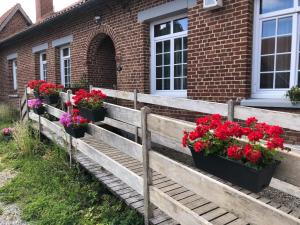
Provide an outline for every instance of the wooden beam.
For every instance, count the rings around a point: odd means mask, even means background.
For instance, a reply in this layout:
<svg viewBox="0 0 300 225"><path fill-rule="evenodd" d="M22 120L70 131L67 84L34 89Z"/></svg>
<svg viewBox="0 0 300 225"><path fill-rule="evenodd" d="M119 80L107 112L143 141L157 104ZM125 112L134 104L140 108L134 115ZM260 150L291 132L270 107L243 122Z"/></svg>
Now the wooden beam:
<svg viewBox="0 0 300 225"><path fill-rule="evenodd" d="M275 224L296 225L300 225L300 220L258 200L234 189L205 175L175 161L154 151L150 151L150 167L156 171L170 178L179 184L199 195L227 210L237 215L245 220L255 224Z"/></svg>
<svg viewBox="0 0 300 225"><path fill-rule="evenodd" d="M63 113L65 113L65 112L50 105L46 105L46 103L44 106L47 112L51 115L57 118L60 118Z"/></svg>
<svg viewBox="0 0 300 225"><path fill-rule="evenodd" d="M103 91L106 95L110 97L115 98L126 100L132 101L134 100L134 96L133 92L129 92L116 90L101 88L93 87L93 90L99 90Z"/></svg>
<svg viewBox="0 0 300 225"><path fill-rule="evenodd" d="M159 189L151 185L150 190L150 196L151 202L152 202L163 211L172 218L179 222L180 224L185 225L211 225L211 223L206 220L205 219L182 204L181 204L168 195L163 192Z"/></svg>
<svg viewBox="0 0 300 225"><path fill-rule="evenodd" d="M88 129L88 134L92 135L94 138L102 140L105 143L117 149L134 158L140 161L141 162L143 161L142 150L142 146L139 144L134 142L114 133L102 128L97 126L93 124L89 124Z"/></svg>
<svg viewBox="0 0 300 225"><path fill-rule="evenodd" d="M98 150L79 139L76 139L76 143L77 149L85 155L87 156L104 168L119 178L128 185L140 194L143 195L143 179L128 169L104 154Z"/></svg>
<svg viewBox="0 0 300 225"><path fill-rule="evenodd" d="M250 117L256 117L259 121L274 125L278 125L284 128L291 129L291 130L300 131L300 114L296 114L284 112L274 111L262 109L248 107L240 106L236 106L235 109L235 118L243 120L245 120Z"/></svg>

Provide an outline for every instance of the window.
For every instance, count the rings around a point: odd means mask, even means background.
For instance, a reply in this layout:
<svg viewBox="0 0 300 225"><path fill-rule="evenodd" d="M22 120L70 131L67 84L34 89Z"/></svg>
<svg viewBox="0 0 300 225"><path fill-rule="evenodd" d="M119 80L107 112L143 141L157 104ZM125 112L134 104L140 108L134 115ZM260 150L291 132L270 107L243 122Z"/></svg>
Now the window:
<svg viewBox="0 0 300 225"><path fill-rule="evenodd" d="M161 21L151 24L151 90L152 94L163 95L170 95L180 97L186 97L187 81L187 53L188 49L187 45L188 25L188 19L184 16L174 17L174 18Z"/></svg>
<svg viewBox="0 0 300 225"><path fill-rule="evenodd" d="M40 54L40 80L42 80L47 81L47 60L46 56L47 57L45 52L41 53Z"/></svg>
<svg viewBox="0 0 300 225"><path fill-rule="evenodd" d="M13 83L13 89L16 90L18 89L17 76L17 62L15 58L13 61L12 59L12 67Z"/></svg>
<svg viewBox="0 0 300 225"><path fill-rule="evenodd" d="M68 88L69 87L71 86L71 64L70 51L70 47L62 47L60 50L60 59L61 77L61 81L62 85L63 85Z"/></svg>
<svg viewBox="0 0 300 225"><path fill-rule="evenodd" d="M293 86L300 84L300 48L299 50L300 42L300 0L287 0L283 1L273 0L256 0L255 5L254 40L252 92L252 97L263 98L283 98L287 90Z"/></svg>

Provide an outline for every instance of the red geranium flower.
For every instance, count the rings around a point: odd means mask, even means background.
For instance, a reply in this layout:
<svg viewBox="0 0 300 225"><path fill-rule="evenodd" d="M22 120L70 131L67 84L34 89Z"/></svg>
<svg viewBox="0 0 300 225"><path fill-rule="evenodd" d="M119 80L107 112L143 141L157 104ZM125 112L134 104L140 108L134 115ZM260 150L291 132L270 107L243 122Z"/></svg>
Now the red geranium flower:
<svg viewBox="0 0 300 225"><path fill-rule="evenodd" d="M243 150L240 146L234 145L232 146L231 146L227 149L227 153L228 157L236 160L240 160L243 156Z"/></svg>
<svg viewBox="0 0 300 225"><path fill-rule="evenodd" d="M251 117L246 120L246 125L249 126L253 125L253 124L257 123L258 120L254 117Z"/></svg>
<svg viewBox="0 0 300 225"><path fill-rule="evenodd" d="M206 144L200 141L197 141L194 145L194 149L196 153L201 152L206 146Z"/></svg>

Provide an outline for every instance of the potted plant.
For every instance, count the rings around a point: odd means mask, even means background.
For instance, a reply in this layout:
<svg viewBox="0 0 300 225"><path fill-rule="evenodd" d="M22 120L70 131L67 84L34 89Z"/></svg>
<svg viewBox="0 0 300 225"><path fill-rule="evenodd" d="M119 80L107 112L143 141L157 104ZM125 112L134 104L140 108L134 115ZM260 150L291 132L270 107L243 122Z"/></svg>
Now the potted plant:
<svg viewBox="0 0 300 225"><path fill-rule="evenodd" d="M185 132L182 141L183 147L189 147L193 157L196 167L235 184L254 192L258 192L268 186L275 171L280 162L277 158L278 150L283 150L284 141L281 137L283 130L280 126L272 126L265 123L259 123L254 117L247 119L245 127L237 123L229 121L222 122L221 116L217 114L210 116L202 117L197 120L197 125L194 131L189 132ZM247 139L247 143L236 140L243 137ZM264 140L266 145L260 143Z"/></svg>
<svg viewBox="0 0 300 225"><path fill-rule="evenodd" d="M287 97L288 97L293 105L294 105L300 102L300 88L296 86L293 87L289 90L287 91L286 96Z"/></svg>
<svg viewBox="0 0 300 225"><path fill-rule="evenodd" d="M27 85L29 88L33 90L33 95L34 93L35 98L42 98L42 96L40 94L40 86L45 83L47 83L43 80L32 80L30 81L29 81Z"/></svg>
<svg viewBox="0 0 300 225"><path fill-rule="evenodd" d="M63 86L62 85L58 85L51 83L45 83L41 85L39 91L40 89L40 93L44 98L46 103L49 104L57 104L59 100L59 93L63 90Z"/></svg>
<svg viewBox="0 0 300 225"><path fill-rule="evenodd" d="M85 118L89 119L91 121L95 122L104 120L106 112L106 110L103 106L103 102L107 97L104 93L99 90L93 90L90 92L88 92L82 89L81 89L75 93L75 96L73 96L74 104L78 107L80 111L79 114Z"/></svg>
<svg viewBox="0 0 300 225"><path fill-rule="evenodd" d="M28 100L28 107L33 110L36 114L40 115L44 114L45 110L45 109L43 105L41 100L37 98L38 99L32 99Z"/></svg>
<svg viewBox="0 0 300 225"><path fill-rule="evenodd" d="M79 111L77 109L73 109L72 114L68 113L64 113L60 118L60 122L64 127L66 132L75 138L79 138L84 137L84 135L87 129L87 126L89 122L88 120L78 115Z"/></svg>
<svg viewBox="0 0 300 225"><path fill-rule="evenodd" d="M12 135L13 129L11 128L3 128L2 131L2 136L3 140L7 142L11 140L12 139Z"/></svg>

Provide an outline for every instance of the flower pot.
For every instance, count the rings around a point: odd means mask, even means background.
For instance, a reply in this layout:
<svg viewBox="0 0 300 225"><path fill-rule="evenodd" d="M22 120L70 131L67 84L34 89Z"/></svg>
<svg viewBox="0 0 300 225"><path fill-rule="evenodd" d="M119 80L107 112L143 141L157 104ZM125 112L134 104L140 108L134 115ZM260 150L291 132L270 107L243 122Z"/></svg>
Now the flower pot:
<svg viewBox="0 0 300 225"><path fill-rule="evenodd" d="M72 127L65 127L65 131L70 135L75 138L80 138L84 137L84 135L87 129L85 126L76 127L70 126Z"/></svg>
<svg viewBox="0 0 300 225"><path fill-rule="evenodd" d="M50 104L49 105L53 104L57 104L59 100L59 95L52 95L48 96L45 96L45 100L46 104Z"/></svg>
<svg viewBox="0 0 300 225"><path fill-rule="evenodd" d="M103 121L105 117L106 113L106 109L103 107L99 108L101 109L94 109L94 110L86 108L80 108L79 113L79 115L89 120L94 122Z"/></svg>
<svg viewBox="0 0 300 225"><path fill-rule="evenodd" d="M264 168L260 170L255 169L247 166L237 161L230 160L217 155L211 155L205 156L203 152L197 153L190 147L194 162L196 167L207 172L230 182L255 193L259 192L266 187L269 186L270 182L275 171L280 162L276 161L272 164L268 165Z"/></svg>
<svg viewBox="0 0 300 225"><path fill-rule="evenodd" d="M44 114L45 110L45 108L44 107L40 107L38 108L34 108L33 110L36 114L40 115Z"/></svg>
<svg viewBox="0 0 300 225"><path fill-rule="evenodd" d="M43 95L42 97L38 92L34 91L33 94L35 98L39 99L43 99Z"/></svg>

